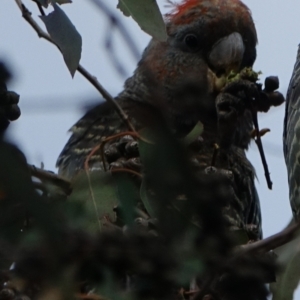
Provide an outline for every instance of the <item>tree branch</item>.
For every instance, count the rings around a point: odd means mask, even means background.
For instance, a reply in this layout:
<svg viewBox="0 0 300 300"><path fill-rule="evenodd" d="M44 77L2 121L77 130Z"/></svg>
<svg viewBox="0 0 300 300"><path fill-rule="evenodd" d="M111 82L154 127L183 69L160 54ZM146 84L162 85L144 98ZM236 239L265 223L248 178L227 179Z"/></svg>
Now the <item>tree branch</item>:
<svg viewBox="0 0 300 300"><path fill-rule="evenodd" d="M112 105L118 114L121 119L127 126L131 131L135 132L135 129L133 125L130 121L127 115L117 102L100 83L95 76L91 75L84 67L79 64L77 70L81 74L97 89L104 99ZM32 17L30 12L27 8L22 2L22 0L15 0L15 1L22 13L23 18L27 21L36 32L40 38L44 38L51 43L57 46L58 50L59 49L58 45L53 41L49 34L44 31Z"/></svg>
<svg viewBox="0 0 300 300"><path fill-rule="evenodd" d="M272 184L273 184L270 177L270 173L268 167L268 166L264 152L262 143L261 138L258 122L257 115L257 110L254 110L252 107L251 114L252 112L252 117L255 129L257 134L256 135L255 143L256 143L258 148L263 166L267 183L269 189L272 190Z"/></svg>
<svg viewBox="0 0 300 300"><path fill-rule="evenodd" d="M244 252L248 253L259 252L267 252L271 250L275 249L293 240L300 229L300 222L295 224L294 224L286 228L280 232L262 240L253 243L242 246L241 245L241 250Z"/></svg>
<svg viewBox="0 0 300 300"><path fill-rule="evenodd" d="M60 188L64 191L66 195L70 195L72 191L71 182L60 176L54 173L38 168L33 165L28 165L29 170L32 176L37 178L41 180L42 181L47 181Z"/></svg>

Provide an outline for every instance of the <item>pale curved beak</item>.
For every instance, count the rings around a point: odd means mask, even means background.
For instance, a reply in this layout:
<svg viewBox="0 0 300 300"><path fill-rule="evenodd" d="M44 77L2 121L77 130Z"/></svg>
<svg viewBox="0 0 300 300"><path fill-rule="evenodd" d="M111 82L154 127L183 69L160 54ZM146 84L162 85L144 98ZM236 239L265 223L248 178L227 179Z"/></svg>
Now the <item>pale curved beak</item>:
<svg viewBox="0 0 300 300"><path fill-rule="evenodd" d="M245 46L242 37L239 33L235 32L217 41L213 46L208 58L209 63L212 67L214 72L217 74L228 75L232 71L238 71L242 62L245 50Z"/></svg>

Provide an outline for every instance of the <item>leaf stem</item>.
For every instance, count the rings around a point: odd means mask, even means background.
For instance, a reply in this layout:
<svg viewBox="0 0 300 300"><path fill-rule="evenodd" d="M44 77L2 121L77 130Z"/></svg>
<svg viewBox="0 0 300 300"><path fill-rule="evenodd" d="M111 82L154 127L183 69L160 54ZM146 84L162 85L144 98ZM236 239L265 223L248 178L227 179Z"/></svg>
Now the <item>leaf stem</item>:
<svg viewBox="0 0 300 300"><path fill-rule="evenodd" d="M131 131L135 132L135 129L133 125L130 121L127 114L125 112L113 97L109 93L100 83L95 76L91 75L84 67L79 64L77 70L83 76L97 89L104 99L112 105L122 121L124 122ZM49 42L55 45L59 49L58 45L53 41L49 34L44 31L32 17L32 14L23 3L22 0L15 0L15 1L22 13L23 18L27 21L36 32L40 38L46 39Z"/></svg>

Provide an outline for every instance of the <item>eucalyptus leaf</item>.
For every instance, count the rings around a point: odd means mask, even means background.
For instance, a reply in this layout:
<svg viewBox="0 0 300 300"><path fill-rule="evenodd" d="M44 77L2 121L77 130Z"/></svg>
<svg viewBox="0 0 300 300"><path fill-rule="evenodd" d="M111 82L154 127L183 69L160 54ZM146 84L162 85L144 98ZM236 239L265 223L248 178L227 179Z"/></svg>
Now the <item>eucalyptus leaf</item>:
<svg viewBox="0 0 300 300"><path fill-rule="evenodd" d="M119 204L115 185L110 174L99 171L94 171L87 174L84 170L72 181L73 191L68 201L72 202L83 203L88 217L87 223L88 229L92 232L96 232L104 226L108 221L112 222L116 222L116 215L114 211L114 207Z"/></svg>
<svg viewBox="0 0 300 300"><path fill-rule="evenodd" d="M150 193L152 192L148 190L146 185L145 180L143 180L140 190L140 195L142 202L151 218L157 218L159 214L158 213L157 203L157 199L155 199L155 196Z"/></svg>
<svg viewBox="0 0 300 300"><path fill-rule="evenodd" d="M63 54L64 60L73 78L81 57L82 43L82 39L80 35L77 31L75 27L64 12L58 5L53 2L54 11L46 16L39 16L45 24L48 32L52 39L58 46Z"/></svg>
<svg viewBox="0 0 300 300"><path fill-rule="evenodd" d="M185 135L184 142L187 146L188 145L192 143L194 141L202 134L203 130L203 124L199 121L195 126L188 134L186 137Z"/></svg>
<svg viewBox="0 0 300 300"><path fill-rule="evenodd" d="M119 1L118 6L117 4L117 8L119 8L123 13L126 17L130 17L131 15L130 11L129 10L126 5L125 5L123 1Z"/></svg>
<svg viewBox="0 0 300 300"><path fill-rule="evenodd" d="M276 282L271 284L270 287L273 296L272 300L290 300L294 299L293 295L300 282L300 237L298 233L298 237L292 241L274 250L278 257L277 260L280 266L280 270L276 276Z"/></svg>
<svg viewBox="0 0 300 300"><path fill-rule="evenodd" d="M155 0L120 0L117 7L123 12L125 16L131 16L138 24L142 30L149 34L153 37L161 41L166 41L167 37L166 28L164 21L158 6Z"/></svg>
<svg viewBox="0 0 300 300"><path fill-rule="evenodd" d="M145 128L138 133L143 137L139 140L139 150L140 156L144 166L146 169L153 164L153 160L156 156L155 155L157 146L155 144L155 136L152 130L148 128ZM146 177L144 177L140 188L140 195L142 202L151 218L158 218L158 213L159 207L157 207L157 199L155 199L155 196L149 188L146 182Z"/></svg>
<svg viewBox="0 0 300 300"><path fill-rule="evenodd" d="M139 197L138 188L131 178L129 178L127 174L122 173L118 174L114 173L114 178L116 183L118 199L120 203L120 210L121 214L122 222L127 225L131 225L134 223L135 217L135 208L137 203L140 199Z"/></svg>

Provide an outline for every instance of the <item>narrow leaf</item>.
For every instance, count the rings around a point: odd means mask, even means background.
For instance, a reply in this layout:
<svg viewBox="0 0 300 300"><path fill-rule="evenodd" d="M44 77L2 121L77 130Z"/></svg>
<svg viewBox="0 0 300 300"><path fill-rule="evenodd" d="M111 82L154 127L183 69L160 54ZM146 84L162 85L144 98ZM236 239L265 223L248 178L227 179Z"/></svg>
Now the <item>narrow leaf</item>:
<svg viewBox="0 0 300 300"><path fill-rule="evenodd" d="M192 143L194 141L202 134L203 130L203 124L199 121L195 126L188 134L186 137L185 135L184 142L187 146L188 145Z"/></svg>
<svg viewBox="0 0 300 300"><path fill-rule="evenodd" d="M153 159L155 156L155 145L153 141L154 139L153 132L147 128L145 128L139 132L142 137L139 141L139 151L142 162L143 160L144 167L153 163ZM157 207L157 200L153 194L151 190L149 190L145 178L144 178L141 185L140 190L140 196L143 203L146 209L148 214L153 218L158 218L158 211L159 207Z"/></svg>
<svg viewBox="0 0 300 300"><path fill-rule="evenodd" d="M54 9L55 10L46 16L39 16L45 24L48 32L53 40L59 47L63 55L66 64L72 76L73 77L76 70L79 64L81 56L82 43L82 39L80 35L77 31L75 27L64 12L60 9L58 5L52 2Z"/></svg>
<svg viewBox="0 0 300 300"><path fill-rule="evenodd" d="M155 38L161 41L166 41L167 37L166 29L164 21L157 4L155 0L119 0L118 8L123 12L125 16L131 15L133 19L137 22L141 29Z"/></svg>
<svg viewBox="0 0 300 300"><path fill-rule="evenodd" d="M271 284L270 287L273 296L272 300L294 300L293 296L295 291L298 286L300 279L300 235L296 239L274 250L274 251L278 256L277 260L281 268L276 276L276 282Z"/></svg>
<svg viewBox="0 0 300 300"><path fill-rule="evenodd" d="M156 218L159 216L157 204L157 199L155 199L154 195L151 195L151 191L147 190L147 186L145 180L143 180L140 190L140 196L144 206L145 206L147 212L152 218Z"/></svg>
<svg viewBox="0 0 300 300"><path fill-rule="evenodd" d="M119 8L123 13L126 17L130 17L131 15L131 14L127 7L124 3L125 2L119 1L118 6L117 4L117 8Z"/></svg>
<svg viewBox="0 0 300 300"><path fill-rule="evenodd" d="M131 225L134 223L135 215L135 208L138 201L140 200L139 195L139 191L137 185L128 176L128 174L121 173L119 174L115 173L114 178L116 183L118 199L120 204L120 208L122 220L126 225Z"/></svg>
<svg viewBox="0 0 300 300"><path fill-rule="evenodd" d="M117 192L111 176L110 174L98 171L94 171L87 174L86 172L82 172L72 181L73 191L68 200L72 202L83 203L85 207L88 216L87 225L89 230L93 232L99 231L99 222L101 227L108 222L106 221L115 222L116 218L115 213L113 209L118 203Z"/></svg>

